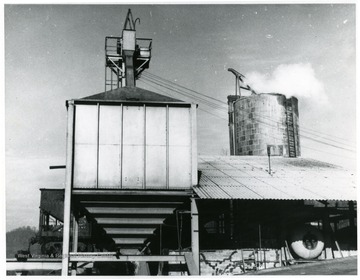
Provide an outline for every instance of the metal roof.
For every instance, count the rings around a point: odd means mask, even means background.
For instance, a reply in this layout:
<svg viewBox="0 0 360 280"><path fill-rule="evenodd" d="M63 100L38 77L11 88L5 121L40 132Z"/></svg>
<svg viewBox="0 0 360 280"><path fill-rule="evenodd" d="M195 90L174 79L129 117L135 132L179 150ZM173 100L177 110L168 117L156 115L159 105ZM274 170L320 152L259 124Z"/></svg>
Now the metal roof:
<svg viewBox="0 0 360 280"><path fill-rule="evenodd" d="M201 199L266 199L289 200L356 200L356 177L355 173L338 166L316 160L299 158L271 157L271 174L269 174L268 157L254 156L199 156L198 160L199 162L198 168L201 173L198 187L194 187L194 190Z"/></svg>
<svg viewBox="0 0 360 280"><path fill-rule="evenodd" d="M112 90L100 93L79 99L81 100L104 101L119 101L142 102L183 102L183 101L163 95L137 87L123 87Z"/></svg>

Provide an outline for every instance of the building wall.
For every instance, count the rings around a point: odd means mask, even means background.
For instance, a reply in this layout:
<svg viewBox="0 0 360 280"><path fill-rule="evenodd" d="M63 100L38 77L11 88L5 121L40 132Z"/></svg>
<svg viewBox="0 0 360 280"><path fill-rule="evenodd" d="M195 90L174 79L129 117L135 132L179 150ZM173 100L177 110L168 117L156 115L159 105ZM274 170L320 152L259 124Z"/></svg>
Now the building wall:
<svg viewBox="0 0 360 280"><path fill-rule="evenodd" d="M263 250L253 249L237 249L235 250L225 250L205 251L201 251L200 258L200 268L202 276L219 275L233 275L242 274L246 272L268 268L280 267L280 259L281 257L280 250L274 249L267 249Z"/></svg>
<svg viewBox="0 0 360 280"><path fill-rule="evenodd" d="M289 155L288 145L289 135L287 121L287 115L293 118L295 139L296 155L300 155L299 125L298 106L297 99L293 97L287 100L283 94L256 94L258 95L244 96L239 98L233 102L233 132L229 131L231 136L232 132L235 138L229 141L236 144L231 148L235 155L259 155L263 156L267 155L267 147L270 146L272 155ZM230 130L232 126L230 119L229 124ZM229 108L229 116L231 119L231 113ZM291 106L291 111L286 109Z"/></svg>
<svg viewBox="0 0 360 280"><path fill-rule="evenodd" d="M75 108L74 149L74 177L73 182L74 188L130 189L183 189L190 188L197 183L194 162L196 135L193 128L196 124L195 113L193 107L183 107L136 105L100 105L94 102L89 104L77 104Z"/></svg>
<svg viewBox="0 0 360 280"><path fill-rule="evenodd" d="M221 250L207 251L200 251L200 276L225 275L236 275L258 270L269 269L279 267L281 266L280 261L285 264L288 259L292 259L292 256L288 255L285 257L283 252L279 249L252 249ZM346 250L341 252L333 250L334 258L348 257L357 255L357 251L353 250ZM318 259L325 260L325 251Z"/></svg>

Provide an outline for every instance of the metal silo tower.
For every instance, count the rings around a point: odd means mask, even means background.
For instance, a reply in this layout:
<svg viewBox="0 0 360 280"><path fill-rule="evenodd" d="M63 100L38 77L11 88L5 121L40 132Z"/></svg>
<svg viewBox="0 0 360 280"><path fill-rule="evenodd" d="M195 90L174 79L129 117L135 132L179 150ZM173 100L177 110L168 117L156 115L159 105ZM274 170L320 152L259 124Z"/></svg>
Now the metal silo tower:
<svg viewBox="0 0 360 280"><path fill-rule="evenodd" d="M297 157L301 155L300 146L299 120L298 101L296 97L286 98L285 95L277 93L256 93L249 85L245 84L243 80L244 76L230 67L229 71L235 75L236 79L236 84L235 95L228 96L229 122L230 155L255 155L264 156L268 155L268 147L271 155ZM250 91L252 95L246 96L241 96L241 89Z"/></svg>

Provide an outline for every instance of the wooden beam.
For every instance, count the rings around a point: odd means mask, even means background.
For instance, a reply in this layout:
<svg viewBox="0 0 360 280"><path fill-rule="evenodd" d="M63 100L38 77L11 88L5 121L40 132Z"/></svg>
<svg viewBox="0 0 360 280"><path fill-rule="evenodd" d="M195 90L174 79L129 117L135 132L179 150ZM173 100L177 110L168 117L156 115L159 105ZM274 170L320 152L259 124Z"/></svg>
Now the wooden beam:
<svg viewBox="0 0 360 280"><path fill-rule="evenodd" d="M66 167L66 165L57 165L53 166L49 166L49 169L65 169Z"/></svg>

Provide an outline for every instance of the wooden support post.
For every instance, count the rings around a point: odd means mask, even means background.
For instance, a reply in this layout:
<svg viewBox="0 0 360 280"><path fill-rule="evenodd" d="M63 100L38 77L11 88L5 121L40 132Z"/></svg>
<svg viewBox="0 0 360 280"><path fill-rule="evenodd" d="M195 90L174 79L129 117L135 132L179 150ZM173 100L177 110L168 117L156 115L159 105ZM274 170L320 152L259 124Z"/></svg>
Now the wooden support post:
<svg viewBox="0 0 360 280"><path fill-rule="evenodd" d="M335 244L341 256L342 259L344 257L340 247L337 240L335 240Z"/></svg>
<svg viewBox="0 0 360 280"><path fill-rule="evenodd" d="M45 218L46 216L45 224L46 222L46 229L49 230L50 218L50 216L47 212Z"/></svg>
<svg viewBox="0 0 360 280"><path fill-rule="evenodd" d="M69 262L69 257L70 235L70 224L71 202L72 176L73 166L73 144L74 130L73 132L74 124L74 113L75 113L73 101L68 101L67 129L67 142L66 167L66 171L64 201L64 213L63 236L62 264L62 276L68 276Z"/></svg>
<svg viewBox="0 0 360 280"><path fill-rule="evenodd" d="M40 208L39 219L39 234L41 237L42 229L42 220L43 212Z"/></svg>
<svg viewBox="0 0 360 280"><path fill-rule="evenodd" d="M235 226L234 219L234 202L233 200L229 200L229 212L230 228L230 238L232 242L234 238L234 230Z"/></svg>
<svg viewBox="0 0 360 280"><path fill-rule="evenodd" d="M191 199L191 233L192 253L195 265L198 270L200 276L200 262L199 241L199 223L198 210L196 202L196 200L193 196Z"/></svg>
<svg viewBox="0 0 360 280"><path fill-rule="evenodd" d="M77 217L74 212L73 215L73 225L72 242L72 252L75 252L76 254L78 247L78 228L79 230ZM72 276L76 276L77 264L78 263L74 262L71 267L71 274Z"/></svg>
<svg viewBox="0 0 360 280"><path fill-rule="evenodd" d="M126 69L125 64L125 60L123 60L122 65L122 79L121 83L122 87L125 87L126 85L126 80L125 75L126 77L125 71Z"/></svg>
<svg viewBox="0 0 360 280"><path fill-rule="evenodd" d="M162 244L162 224L160 224L159 233L159 254L162 255L162 249L163 251Z"/></svg>
<svg viewBox="0 0 360 280"><path fill-rule="evenodd" d="M286 227L287 221L285 217L281 217L280 223L279 226L279 231L280 229L279 235L280 253L280 266L287 265L286 247L285 242L287 236L287 231Z"/></svg>
<svg viewBox="0 0 360 280"><path fill-rule="evenodd" d="M244 258L243 249L241 249L241 255L243 268L242 269L245 274L245 270L247 270L245 268L246 266Z"/></svg>
<svg viewBox="0 0 360 280"><path fill-rule="evenodd" d="M349 210L349 214L350 232L350 237L352 241L352 242L356 240L356 228L355 223L356 213L354 205L354 201L350 201L348 202Z"/></svg>
<svg viewBox="0 0 360 280"><path fill-rule="evenodd" d="M285 240L286 250L288 257L289 263L292 264L292 262L294 259L294 258L291 254L291 253L287 240Z"/></svg>
<svg viewBox="0 0 360 280"><path fill-rule="evenodd" d="M73 216L73 237L72 252L77 252L78 244L78 220L75 214Z"/></svg>
<svg viewBox="0 0 360 280"><path fill-rule="evenodd" d="M332 245L331 238L332 229L330 224L329 213L327 204L328 204L326 200L325 207L323 217L323 225L325 249L325 258L328 259L333 259Z"/></svg>

